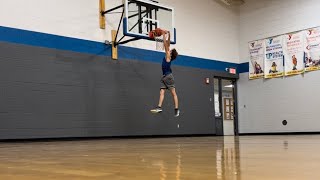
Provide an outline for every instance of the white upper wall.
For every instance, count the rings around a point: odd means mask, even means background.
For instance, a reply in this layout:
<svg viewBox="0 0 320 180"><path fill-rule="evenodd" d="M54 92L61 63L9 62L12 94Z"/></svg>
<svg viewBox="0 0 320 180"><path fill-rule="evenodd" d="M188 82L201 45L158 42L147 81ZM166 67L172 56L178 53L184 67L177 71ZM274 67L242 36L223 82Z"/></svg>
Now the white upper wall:
<svg viewBox="0 0 320 180"><path fill-rule="evenodd" d="M98 1L90 0L34 0L20 1L18 2L10 0L0 0L0 26L5 26L28 30L59 35L84 39L100 41L103 39L103 31L99 29L98 12Z"/></svg>
<svg viewBox="0 0 320 180"><path fill-rule="evenodd" d="M227 8L219 3L215 0L161 0L161 3L167 4L174 7L176 12L176 17L175 22L178 33L176 48L187 55L205 58L218 60L239 63L239 34L239 13L237 9L233 9Z"/></svg>
<svg viewBox="0 0 320 180"><path fill-rule="evenodd" d="M244 62L248 62L249 58L248 47L248 42L254 40L261 39L273 36L287 33L316 26L320 26L320 20L319 22L320 12L320 0L246 0L246 4L240 8L240 63Z"/></svg>
<svg viewBox="0 0 320 180"><path fill-rule="evenodd" d="M239 63L239 15L238 10L227 8L215 0L160 0L161 3L175 8L175 21L177 32L177 43L175 46L178 50L180 54L197 57ZM120 18L120 14L107 15L107 30L101 30L99 27L99 20L98 16L99 0L31 0L18 2L10 0L0 0L0 26L5 26L34 31L96 41L103 42L107 39L110 40L110 28L116 29ZM144 40L140 40L126 44L128 46L152 50L155 50L155 43ZM106 10L121 4L123 0L106 0Z"/></svg>

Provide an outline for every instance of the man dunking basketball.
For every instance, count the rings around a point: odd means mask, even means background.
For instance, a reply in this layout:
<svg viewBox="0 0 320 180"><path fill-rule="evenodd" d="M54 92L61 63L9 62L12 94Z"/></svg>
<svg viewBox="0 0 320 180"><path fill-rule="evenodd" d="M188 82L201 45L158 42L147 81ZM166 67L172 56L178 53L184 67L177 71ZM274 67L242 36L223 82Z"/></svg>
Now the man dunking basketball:
<svg viewBox="0 0 320 180"><path fill-rule="evenodd" d="M161 82L160 92L159 103L157 108L151 110L152 113L158 113L162 112L162 104L164 99L165 91L166 89L170 90L171 93L174 101L175 108L174 113L175 118L179 116L180 112L178 108L178 97L176 93L174 79L172 72L171 66L171 62L175 60L178 56L178 52L174 49L170 50L170 32L168 31L163 31L162 33L163 37L163 41L165 52L165 56L162 61L162 69L163 75L160 82ZM167 33L168 34L168 38L166 38Z"/></svg>

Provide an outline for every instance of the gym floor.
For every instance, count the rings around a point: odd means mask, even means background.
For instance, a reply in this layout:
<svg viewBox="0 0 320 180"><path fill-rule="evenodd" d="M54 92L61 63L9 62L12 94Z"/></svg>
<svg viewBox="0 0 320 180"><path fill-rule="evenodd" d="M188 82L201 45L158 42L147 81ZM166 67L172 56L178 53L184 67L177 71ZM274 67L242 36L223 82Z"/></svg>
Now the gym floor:
<svg viewBox="0 0 320 180"><path fill-rule="evenodd" d="M222 179L249 180L279 179L283 180L304 179L319 179L320 155L320 135L302 135L298 136L277 136L203 137L178 137L174 138L110 139L34 142L0 142L0 179L29 180L57 179L61 180L82 179L102 179L121 180L126 179L149 180L158 179L163 180L168 179L183 180L187 179L206 180Z"/></svg>

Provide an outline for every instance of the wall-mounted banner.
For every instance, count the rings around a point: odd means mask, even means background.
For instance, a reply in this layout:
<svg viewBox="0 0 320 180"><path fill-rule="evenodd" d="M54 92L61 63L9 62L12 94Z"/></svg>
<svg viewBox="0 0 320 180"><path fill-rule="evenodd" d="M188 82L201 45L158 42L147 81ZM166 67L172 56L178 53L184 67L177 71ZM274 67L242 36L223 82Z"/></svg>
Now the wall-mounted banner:
<svg viewBox="0 0 320 180"><path fill-rule="evenodd" d="M285 74L286 76L295 75L303 73L305 69L304 60L304 33L305 32L301 31L300 32L284 35L284 45L283 50L284 50L285 70Z"/></svg>
<svg viewBox="0 0 320 180"><path fill-rule="evenodd" d="M264 40L256 40L258 41L249 42L250 61L249 66L249 79L254 79L263 78L264 76L264 50L265 45L264 44Z"/></svg>
<svg viewBox="0 0 320 180"><path fill-rule="evenodd" d="M265 42L265 55L264 59L265 59L264 65L265 69L265 78L270 78L281 77L284 75L283 56L283 49L282 45L283 40L283 36L277 36L279 37L269 38L264 40Z"/></svg>
<svg viewBox="0 0 320 180"><path fill-rule="evenodd" d="M320 68L320 28L311 28L313 29L306 30L304 31L306 40L304 41L306 42L305 47L305 54L306 52L305 61L305 71L310 71L319 70Z"/></svg>

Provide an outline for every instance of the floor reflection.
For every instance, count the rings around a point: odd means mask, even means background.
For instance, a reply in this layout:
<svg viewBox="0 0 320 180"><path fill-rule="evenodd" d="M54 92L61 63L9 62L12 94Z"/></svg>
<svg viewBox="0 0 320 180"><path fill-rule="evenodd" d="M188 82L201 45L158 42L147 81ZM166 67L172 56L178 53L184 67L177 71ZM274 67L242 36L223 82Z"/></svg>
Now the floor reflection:
<svg viewBox="0 0 320 180"><path fill-rule="evenodd" d="M231 137L206 137L172 138L99 140L81 141L34 142L30 143L0 143L0 179L29 180L57 179L62 180L78 179L109 180L186 180L192 179L199 180L252 180L279 179L283 180L302 179L320 179L318 172L320 165L320 156L318 152L320 148L320 136L251 136Z"/></svg>
<svg viewBox="0 0 320 180"><path fill-rule="evenodd" d="M181 138L133 139L81 141L57 142L12 143L0 143L0 178L27 179L35 179L45 177L50 180L50 176L60 179L71 179L69 178L82 179L92 178L99 179L140 179L138 180L151 179L169 180L200 179L239 179L240 174L237 159L239 153L238 143L233 139L221 137L204 137L200 138Z"/></svg>

